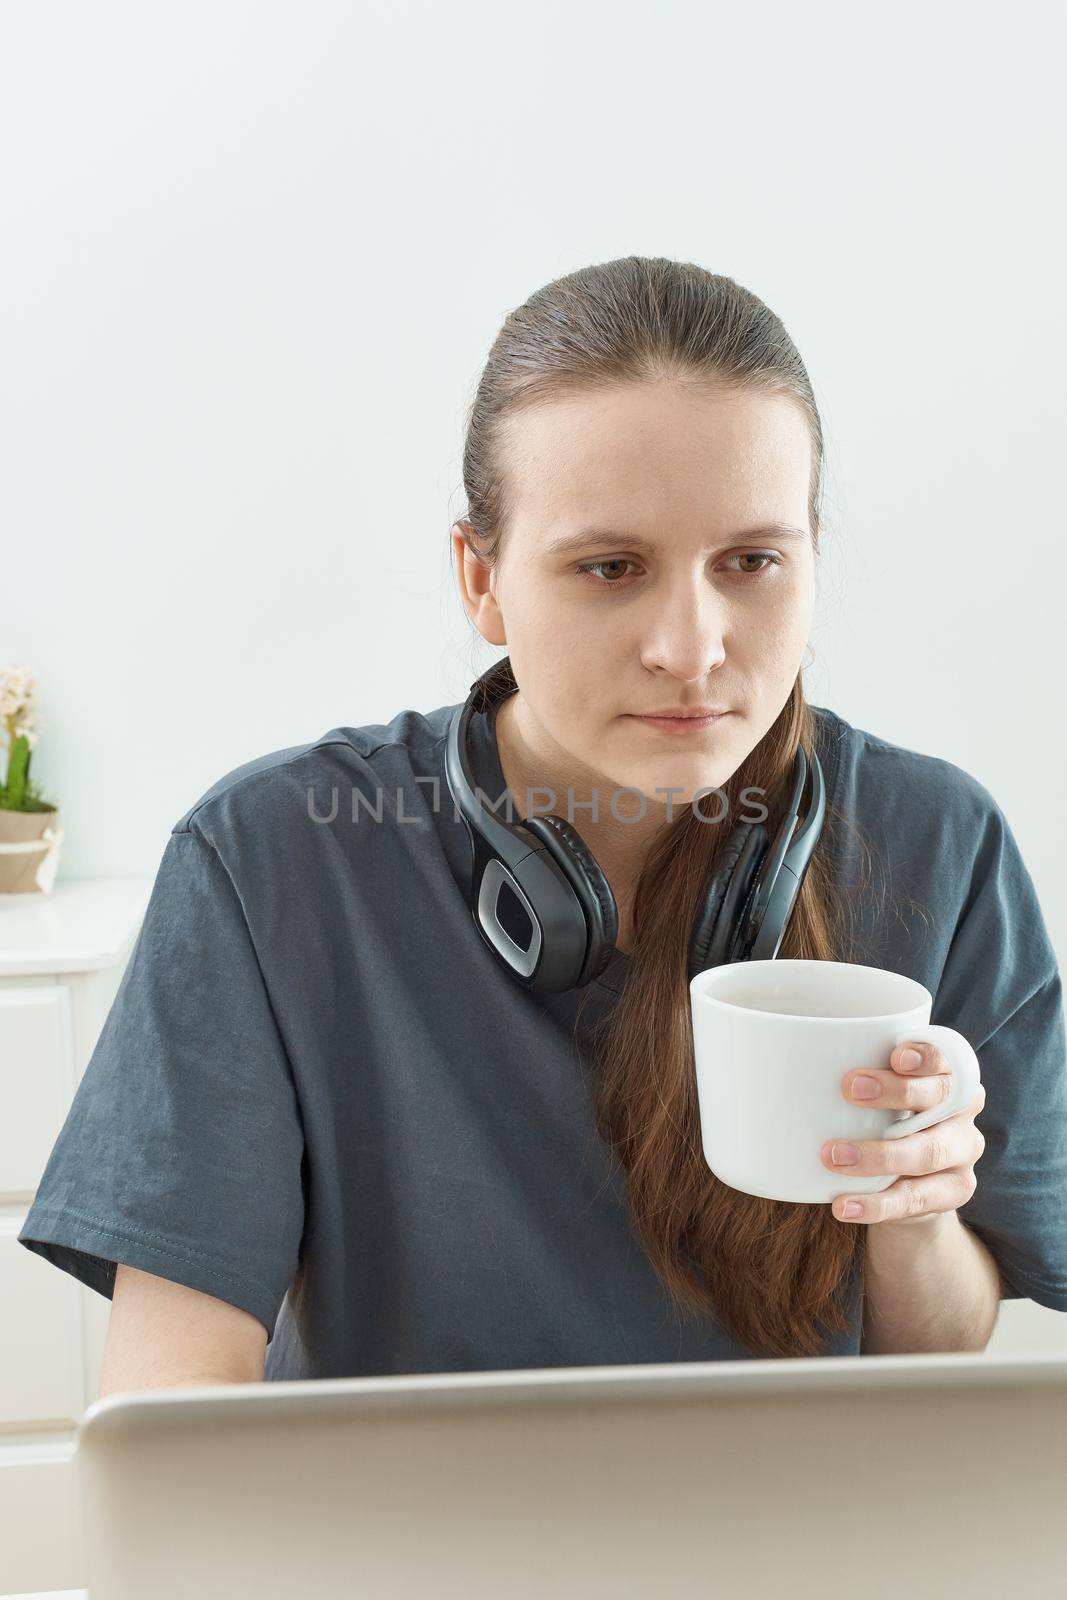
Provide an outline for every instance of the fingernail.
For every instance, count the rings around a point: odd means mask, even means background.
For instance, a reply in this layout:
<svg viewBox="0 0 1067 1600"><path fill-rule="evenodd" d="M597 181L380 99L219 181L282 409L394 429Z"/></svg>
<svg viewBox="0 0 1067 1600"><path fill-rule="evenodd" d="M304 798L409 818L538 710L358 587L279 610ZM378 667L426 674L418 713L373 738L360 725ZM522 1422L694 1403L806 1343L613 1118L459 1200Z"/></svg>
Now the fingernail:
<svg viewBox="0 0 1067 1600"><path fill-rule="evenodd" d="M899 1060L900 1069L906 1072L915 1070L921 1066L922 1058L921 1053L914 1049L907 1049L902 1051Z"/></svg>
<svg viewBox="0 0 1067 1600"><path fill-rule="evenodd" d="M840 1216L844 1218L857 1217L862 1214L862 1204L855 1201L849 1201L841 1204Z"/></svg>
<svg viewBox="0 0 1067 1600"><path fill-rule="evenodd" d="M834 1164L847 1165L858 1163L861 1154L855 1145L848 1143L834 1143L832 1150L832 1160Z"/></svg>
<svg viewBox="0 0 1067 1600"><path fill-rule="evenodd" d="M880 1096L881 1088L879 1080L865 1075L860 1075L853 1080L852 1087L853 1096L864 1099Z"/></svg>

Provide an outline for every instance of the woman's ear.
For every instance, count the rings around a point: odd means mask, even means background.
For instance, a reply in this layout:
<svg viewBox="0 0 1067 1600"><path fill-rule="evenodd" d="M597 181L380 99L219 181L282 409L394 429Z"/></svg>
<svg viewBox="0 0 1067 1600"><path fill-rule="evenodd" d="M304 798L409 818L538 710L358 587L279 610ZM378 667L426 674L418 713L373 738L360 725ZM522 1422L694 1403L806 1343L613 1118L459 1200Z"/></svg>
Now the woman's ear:
<svg viewBox="0 0 1067 1600"><path fill-rule="evenodd" d="M451 534L457 567L457 578L462 603L467 616L488 644L499 645L507 644L503 616L495 592L494 570L477 555L469 543L465 533L465 524L458 522L453 525Z"/></svg>

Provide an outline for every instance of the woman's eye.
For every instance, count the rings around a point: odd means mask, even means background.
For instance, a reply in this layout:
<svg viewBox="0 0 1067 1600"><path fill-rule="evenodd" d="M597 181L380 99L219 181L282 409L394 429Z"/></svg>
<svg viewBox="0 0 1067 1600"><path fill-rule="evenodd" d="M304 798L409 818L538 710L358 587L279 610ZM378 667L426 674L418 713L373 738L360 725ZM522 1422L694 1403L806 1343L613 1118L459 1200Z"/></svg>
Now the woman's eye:
<svg viewBox="0 0 1067 1600"><path fill-rule="evenodd" d="M743 568L741 573L757 577L761 572L768 570L767 564L776 565L782 565L782 557L773 552L765 551L741 552L735 559L743 561L748 560L756 560L765 564L756 568Z"/></svg>
<svg viewBox="0 0 1067 1600"><path fill-rule="evenodd" d="M592 582L603 587L620 587L619 581L608 578L601 578L593 575L596 569L625 567L634 563L622 558L612 560L604 560L587 563L580 565L577 570L581 573L590 575Z"/></svg>
<svg viewBox="0 0 1067 1600"><path fill-rule="evenodd" d="M576 571L588 577L589 581L600 587L623 587L621 579L627 575L616 571L614 576L597 576L598 571L625 568L634 564L624 557L590 562L579 565ZM760 562L758 566L746 566L736 570L740 576L755 578L773 566L781 566L783 557L771 551L747 551L727 559L745 562Z"/></svg>

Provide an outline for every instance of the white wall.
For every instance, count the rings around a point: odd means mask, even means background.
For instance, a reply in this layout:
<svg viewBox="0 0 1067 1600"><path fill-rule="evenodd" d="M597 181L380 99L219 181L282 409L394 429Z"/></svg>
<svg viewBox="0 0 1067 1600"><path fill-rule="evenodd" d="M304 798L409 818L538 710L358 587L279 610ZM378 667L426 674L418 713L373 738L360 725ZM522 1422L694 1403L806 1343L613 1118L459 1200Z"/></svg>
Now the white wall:
<svg viewBox="0 0 1067 1600"><path fill-rule="evenodd" d="M1064 283L1062 51L1054 9L1042 4L897 6L574 3L411 5L197 3L168 7L100 0L5 7L0 22L0 255L3 295L0 659L29 663L40 677L45 722L32 771L62 808L67 837L60 876L153 872L171 825L213 779L242 761L326 731L456 701L495 653L471 640L449 568L448 526L463 507L460 462L462 416L500 319L540 284L577 266L631 252L690 258L752 287L784 318L810 369L828 429L830 517L809 695L883 737L957 761L991 788L1017 832L1059 951L1067 950L1067 884L1057 822L1064 812Z"/></svg>

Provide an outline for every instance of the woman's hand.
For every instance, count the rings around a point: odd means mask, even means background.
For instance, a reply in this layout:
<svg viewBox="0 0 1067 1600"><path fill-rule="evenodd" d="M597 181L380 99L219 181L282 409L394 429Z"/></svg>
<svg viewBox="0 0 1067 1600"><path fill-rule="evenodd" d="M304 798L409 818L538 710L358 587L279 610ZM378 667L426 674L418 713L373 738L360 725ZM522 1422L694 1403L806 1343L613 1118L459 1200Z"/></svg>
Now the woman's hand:
<svg viewBox="0 0 1067 1600"><path fill-rule="evenodd" d="M936 1223L939 1218L965 1204L976 1191L975 1164L985 1149L985 1138L973 1121L986 1103L983 1085L967 1109L910 1135L851 1144L841 1140L827 1141L822 1150L823 1163L847 1182L848 1175L901 1174L894 1183L879 1193L837 1196L832 1203L835 1217L863 1223ZM918 1111L943 1103L951 1095L952 1075L943 1053L930 1043L903 1043L892 1052L889 1069L863 1069L848 1073L843 1081L843 1094L854 1105ZM864 1098L856 1090L867 1082L877 1085L878 1094ZM853 1213L846 1209L849 1204L860 1207ZM840 1158L854 1151L851 1162Z"/></svg>

